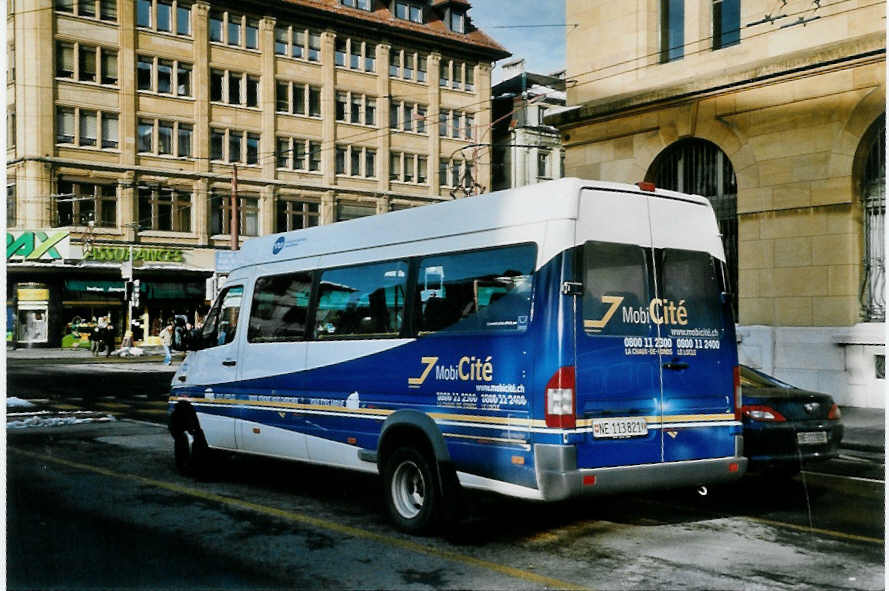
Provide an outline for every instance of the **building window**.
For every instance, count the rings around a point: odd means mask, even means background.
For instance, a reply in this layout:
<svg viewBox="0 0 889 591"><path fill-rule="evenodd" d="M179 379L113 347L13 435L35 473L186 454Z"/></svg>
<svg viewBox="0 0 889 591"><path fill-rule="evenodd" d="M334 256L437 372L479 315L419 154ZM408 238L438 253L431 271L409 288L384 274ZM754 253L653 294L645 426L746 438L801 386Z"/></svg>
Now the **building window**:
<svg viewBox="0 0 889 591"><path fill-rule="evenodd" d="M211 12L209 18L209 40L212 42L223 42L223 15L217 12Z"/></svg>
<svg viewBox="0 0 889 591"><path fill-rule="evenodd" d="M885 193L886 189L885 168L885 114L873 123L865 136L871 143L866 162L861 187L864 209L865 257L861 295L862 319L868 322L885 322Z"/></svg>
<svg viewBox="0 0 889 591"><path fill-rule="evenodd" d="M417 82L426 82L426 57L422 54L402 49L392 48L390 51L390 77L401 78L407 80L412 80L416 79Z"/></svg>
<svg viewBox="0 0 889 591"><path fill-rule="evenodd" d="M190 157L192 153L192 125L173 121L145 119L139 119L137 127L137 149L139 153L184 157Z"/></svg>
<svg viewBox="0 0 889 591"><path fill-rule="evenodd" d="M118 114L74 107L57 107L57 129L56 144L70 144L87 147L97 147L113 149L118 148ZM99 146L99 130L101 130L101 146Z"/></svg>
<svg viewBox="0 0 889 591"><path fill-rule="evenodd" d="M550 161L550 152L547 150L537 150L537 178L551 178L549 165Z"/></svg>
<svg viewBox="0 0 889 591"><path fill-rule="evenodd" d="M7 198L6 221L7 227L16 227L16 185L14 179L8 179L7 190Z"/></svg>
<svg viewBox="0 0 889 591"><path fill-rule="evenodd" d="M423 7L420 3L407 2L403 0L396 0L395 5L395 16L400 19L422 24L423 22Z"/></svg>
<svg viewBox="0 0 889 591"><path fill-rule="evenodd" d="M737 183L732 164L727 155L716 145L706 140L691 138L678 141L667 148L655 159L644 179L653 182L660 188L701 195L707 197L713 206L723 243L728 269L729 290L733 295L733 306L737 312L738 256Z"/></svg>
<svg viewBox="0 0 889 591"><path fill-rule="evenodd" d="M661 62L664 63L680 59L684 56L684 0L661 0Z"/></svg>
<svg viewBox="0 0 889 591"><path fill-rule="evenodd" d="M116 185L76 182L60 179L58 183L58 190L54 200L55 210L53 218L54 227L75 226L87 226L92 222L94 226L107 227L113 227L117 225L116 212Z"/></svg>
<svg viewBox="0 0 889 591"><path fill-rule="evenodd" d="M238 206L239 236L257 236L259 227L259 201L258 197L238 196ZM213 234L220 235L228 234L231 230L231 195L215 193L211 197L211 230Z"/></svg>
<svg viewBox="0 0 889 591"><path fill-rule="evenodd" d="M137 89L141 91L147 91L174 96L191 97L191 84L192 64L178 61L161 59L155 57L139 55L137 59Z"/></svg>
<svg viewBox="0 0 889 591"><path fill-rule="evenodd" d="M372 11L372 0L340 0L340 4L353 8L357 8L366 11Z"/></svg>
<svg viewBox="0 0 889 591"><path fill-rule="evenodd" d="M258 48L258 20L247 18L245 16L227 11L211 11L209 19L209 41L217 43L223 43L235 47L254 49Z"/></svg>
<svg viewBox="0 0 889 591"><path fill-rule="evenodd" d="M259 163L258 154L260 135L239 130L225 129L211 129L211 160L223 161L233 163L242 163L250 165Z"/></svg>
<svg viewBox="0 0 889 591"><path fill-rule="evenodd" d="M463 34L465 31L465 14L461 11L451 8L449 11L449 21L448 19L449 29L453 32Z"/></svg>
<svg viewBox="0 0 889 591"><path fill-rule="evenodd" d="M243 73L220 70L211 70L210 83L211 81L210 95L211 101L220 102L235 106L258 107L260 99L259 94L260 78Z"/></svg>
<svg viewBox="0 0 889 591"><path fill-rule="evenodd" d="M278 137L276 142L277 146L277 167L281 168L304 171L315 164L310 164L309 155L310 151L312 152L317 151L317 155L312 155L318 158L318 162L316 167L310 169L316 171L320 169L320 145L319 143L300 138Z"/></svg>
<svg viewBox="0 0 889 591"><path fill-rule="evenodd" d="M318 203L294 200L282 198L277 201L276 232L284 232L318 226L320 218L320 207Z"/></svg>
<svg viewBox="0 0 889 591"><path fill-rule="evenodd" d="M56 0L55 5L56 11L69 13L88 18L96 18L97 14L100 20L112 22L116 22L117 18L117 11L116 0L79 0L75 3L74 0ZM14 3L10 0L9 3L11 7Z"/></svg>
<svg viewBox="0 0 889 591"><path fill-rule="evenodd" d="M185 1L175 0L136 0L136 23L137 27L149 29L159 32L175 34L181 36L191 36L191 24L190 20L191 4ZM107 0L111 2L115 0Z"/></svg>
<svg viewBox="0 0 889 591"><path fill-rule="evenodd" d="M16 116L15 111L11 109L7 111L6 119L7 123L7 150L13 149L16 144Z"/></svg>
<svg viewBox="0 0 889 591"><path fill-rule="evenodd" d="M337 37L335 44L335 66L342 67L360 71L375 72L375 58L376 46L359 40L345 37Z"/></svg>
<svg viewBox="0 0 889 591"><path fill-rule="evenodd" d="M714 50L735 45L740 43L740 0L713 0L712 10L713 20L713 48Z"/></svg>
<svg viewBox="0 0 889 591"><path fill-rule="evenodd" d="M321 36L319 32L310 31L308 37L309 39L308 56L309 61L319 62L321 55Z"/></svg>
<svg viewBox="0 0 889 591"><path fill-rule="evenodd" d="M415 183L424 184L427 179L427 157L422 155L394 152L390 152L390 180L408 183Z"/></svg>
<svg viewBox="0 0 889 591"><path fill-rule="evenodd" d="M317 172L321 170L321 142L309 142L309 170Z"/></svg>
<svg viewBox="0 0 889 591"><path fill-rule="evenodd" d="M341 202L337 204L336 219L337 222L371 216L376 214L376 207L368 205L352 204Z"/></svg>
<svg viewBox="0 0 889 591"><path fill-rule="evenodd" d="M111 86L118 86L117 51L102 47L90 46L76 42L72 43L58 42L56 48L57 57L56 66L56 78L75 79L79 81L98 83ZM97 70L97 65L101 65L101 71Z"/></svg>
<svg viewBox="0 0 889 591"><path fill-rule="evenodd" d="M309 115L315 117L321 117L321 107L320 88L312 87L299 83L277 80L276 85L276 111L280 113L288 113L298 115Z"/></svg>
<svg viewBox="0 0 889 591"><path fill-rule="evenodd" d="M138 224L140 230L191 232L191 206L192 196L190 192L180 191L168 188L143 186L138 188Z"/></svg>

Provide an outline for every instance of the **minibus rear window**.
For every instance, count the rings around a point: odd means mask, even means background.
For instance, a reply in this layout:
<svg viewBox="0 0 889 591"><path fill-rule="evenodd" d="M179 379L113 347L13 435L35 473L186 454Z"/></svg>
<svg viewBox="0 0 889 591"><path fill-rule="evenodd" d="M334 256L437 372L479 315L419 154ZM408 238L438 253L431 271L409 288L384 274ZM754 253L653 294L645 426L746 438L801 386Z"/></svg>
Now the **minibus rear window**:
<svg viewBox="0 0 889 591"><path fill-rule="evenodd" d="M670 249L657 250L656 256L661 274L661 290L664 310L673 309L677 311L664 321L668 328L667 335L675 331L676 337L685 329L723 329L721 293L722 285L720 263L706 252ZM716 336L711 332L708 336Z"/></svg>
<svg viewBox="0 0 889 591"><path fill-rule="evenodd" d="M587 334L613 336L648 336L650 331L647 312L650 300L649 267L645 252L641 246L589 241L583 246L583 281L584 285L583 310L584 329Z"/></svg>

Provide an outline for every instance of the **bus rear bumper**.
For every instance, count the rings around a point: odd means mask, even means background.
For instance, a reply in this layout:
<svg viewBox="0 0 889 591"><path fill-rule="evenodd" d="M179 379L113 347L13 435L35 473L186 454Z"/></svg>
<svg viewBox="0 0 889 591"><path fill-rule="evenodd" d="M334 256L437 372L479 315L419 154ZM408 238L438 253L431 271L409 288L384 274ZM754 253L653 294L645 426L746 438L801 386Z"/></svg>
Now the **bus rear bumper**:
<svg viewBox="0 0 889 591"><path fill-rule="evenodd" d="M552 501L586 495L600 495L621 492L632 492L653 489L679 488L733 481L741 477L747 469L747 457L737 456L604 468L576 469L576 455L574 446L536 444L535 449L538 484L542 499Z"/></svg>

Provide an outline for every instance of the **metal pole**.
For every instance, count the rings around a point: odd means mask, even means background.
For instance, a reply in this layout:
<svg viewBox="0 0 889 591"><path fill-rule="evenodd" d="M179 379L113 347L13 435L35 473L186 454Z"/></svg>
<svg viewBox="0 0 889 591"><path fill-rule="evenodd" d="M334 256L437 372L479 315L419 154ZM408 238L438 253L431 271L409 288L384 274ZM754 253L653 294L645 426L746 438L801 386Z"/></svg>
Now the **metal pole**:
<svg viewBox="0 0 889 591"><path fill-rule="evenodd" d="M237 183L237 169L236 164L233 164L232 190L231 195L231 211L230 230L231 242L230 246L231 250L238 250L239 246L239 217L238 206Z"/></svg>

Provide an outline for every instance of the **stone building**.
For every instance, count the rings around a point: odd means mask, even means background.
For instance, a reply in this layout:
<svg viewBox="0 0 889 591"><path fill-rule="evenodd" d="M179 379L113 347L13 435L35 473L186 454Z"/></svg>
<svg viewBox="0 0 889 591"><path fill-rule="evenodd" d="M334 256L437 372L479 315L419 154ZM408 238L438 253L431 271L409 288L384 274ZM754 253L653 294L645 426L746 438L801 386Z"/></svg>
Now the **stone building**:
<svg viewBox="0 0 889 591"><path fill-rule="evenodd" d="M178 0L9 0L7 33L10 64L8 83L7 220L8 319L18 324L14 338L24 345L59 345L75 323L111 315L120 336L129 319L122 295L121 264L132 265L142 288L134 326L148 342L171 313L198 316L206 298L204 282L216 267L216 255L232 243L232 216L238 221L238 239L338 221L450 199L455 185L468 177L490 187L490 166L465 150L490 123L491 63L510 54L470 22L467 0L289 0L245 3ZM237 203L231 199L236 174Z"/></svg>
<svg viewBox="0 0 889 591"><path fill-rule="evenodd" d="M524 186L562 177L563 154L560 136L557 129L544 123L544 117L561 109L565 104L565 85L564 72L545 75L525 71L525 59L518 58L501 65L505 79L492 87L492 190L498 190Z"/></svg>
<svg viewBox="0 0 889 591"><path fill-rule="evenodd" d="M788 0L639 0L617 3L600 0L567 1L567 22L579 24L567 34L567 105L573 109L547 119L561 130L568 175L626 182L653 181L659 186L707 195L715 206L736 286L741 360L797 385L832 393L841 404L885 407L884 349L885 291L884 261L885 163L885 2Z"/></svg>

